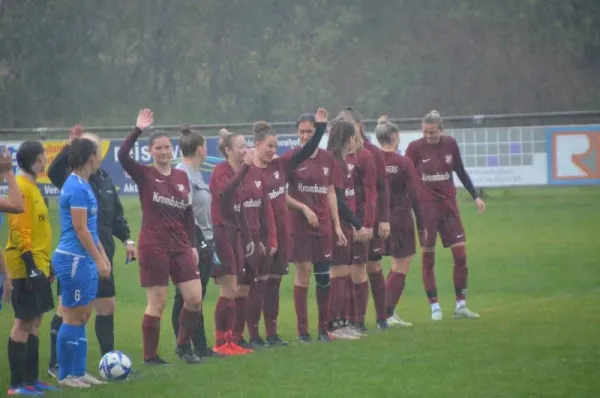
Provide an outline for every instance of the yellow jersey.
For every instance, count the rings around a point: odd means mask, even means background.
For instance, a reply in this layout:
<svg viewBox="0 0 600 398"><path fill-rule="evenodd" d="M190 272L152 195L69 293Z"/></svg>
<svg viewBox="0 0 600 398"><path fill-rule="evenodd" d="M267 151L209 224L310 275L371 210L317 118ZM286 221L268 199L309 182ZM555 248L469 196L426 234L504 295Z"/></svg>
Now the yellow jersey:
<svg viewBox="0 0 600 398"><path fill-rule="evenodd" d="M20 214L8 214L9 236L5 252L5 258L8 275L14 279L21 279L26 277L26 266L20 256L23 252L31 251L36 265L45 275L49 276L50 258L50 253L52 238L48 209L41 193L35 182L25 175L20 175L15 178L23 198L24 212Z"/></svg>

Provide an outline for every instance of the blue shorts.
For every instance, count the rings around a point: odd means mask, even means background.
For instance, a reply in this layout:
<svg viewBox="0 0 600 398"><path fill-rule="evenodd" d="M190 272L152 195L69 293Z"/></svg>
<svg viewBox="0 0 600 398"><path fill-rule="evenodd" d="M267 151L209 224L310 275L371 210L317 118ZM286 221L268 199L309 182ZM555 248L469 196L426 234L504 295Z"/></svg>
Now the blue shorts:
<svg viewBox="0 0 600 398"><path fill-rule="evenodd" d="M61 287L61 293L62 305L66 307L71 307L86 306L93 302L96 298L98 286L98 273L96 265L92 259L84 256L63 253L57 251L54 255L52 261L56 276Z"/></svg>

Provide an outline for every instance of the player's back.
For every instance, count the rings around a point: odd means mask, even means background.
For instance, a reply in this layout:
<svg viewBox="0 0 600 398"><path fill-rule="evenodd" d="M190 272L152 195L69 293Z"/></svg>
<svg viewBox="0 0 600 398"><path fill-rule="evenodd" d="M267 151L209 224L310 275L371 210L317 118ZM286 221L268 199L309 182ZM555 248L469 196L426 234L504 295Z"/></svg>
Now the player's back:
<svg viewBox="0 0 600 398"><path fill-rule="evenodd" d="M48 210L43 197L35 182L25 175L20 175L15 178L24 199L24 212L20 214L8 214L8 221L11 232L8 237L5 251L6 263L12 278L20 278L25 277L25 265L20 256L23 249L30 250L36 264L43 272L47 272L50 259L50 252L52 241L52 236Z"/></svg>
<svg viewBox="0 0 600 398"><path fill-rule="evenodd" d="M386 165L386 170L390 194L390 212L405 209L410 209L411 205L409 197L409 189L414 191L419 188L415 186L418 182L414 168L410 159L395 152L383 152Z"/></svg>
<svg viewBox="0 0 600 398"><path fill-rule="evenodd" d="M95 243L98 244L99 239L97 229L97 201L89 183L85 179L73 173L67 179L62 187L59 202L59 213L61 228L60 240L57 248L57 252L85 257L89 257L89 255L81 243L74 227L71 209L85 209L87 212L87 227L91 234Z"/></svg>

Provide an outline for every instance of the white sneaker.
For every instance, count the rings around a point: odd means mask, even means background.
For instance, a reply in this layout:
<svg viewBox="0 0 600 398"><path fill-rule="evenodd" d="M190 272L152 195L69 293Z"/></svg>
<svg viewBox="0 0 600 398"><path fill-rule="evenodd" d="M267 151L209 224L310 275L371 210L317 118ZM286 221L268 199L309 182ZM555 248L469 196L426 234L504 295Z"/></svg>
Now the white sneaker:
<svg viewBox="0 0 600 398"><path fill-rule="evenodd" d="M349 325L342 328L342 329L346 334L351 335L352 335L358 338L363 337L366 335L364 334L355 328Z"/></svg>
<svg viewBox="0 0 600 398"><path fill-rule="evenodd" d="M432 310L432 314L431 317L432 321L441 321L443 318L441 309L434 309L436 310Z"/></svg>
<svg viewBox="0 0 600 398"><path fill-rule="evenodd" d="M90 386L89 384L85 383L78 378L75 377L70 375L63 379L64 380L59 380L58 383L60 387L75 388L89 388Z"/></svg>
<svg viewBox="0 0 600 398"><path fill-rule="evenodd" d="M476 319L480 318L480 315L474 312L473 312L466 307L466 305L464 305L457 308L456 309L454 314L454 318L459 318Z"/></svg>
<svg viewBox="0 0 600 398"><path fill-rule="evenodd" d="M79 380L84 383L90 385L99 385L106 384L106 382L100 380L88 373L85 373L84 376L79 377Z"/></svg>
<svg viewBox="0 0 600 398"><path fill-rule="evenodd" d="M387 321L389 326L394 326L409 327L413 326L413 324L409 322L402 320L395 312L393 316L388 317Z"/></svg>
<svg viewBox="0 0 600 398"><path fill-rule="evenodd" d="M330 337L331 335L334 339L353 340L357 340L359 337L346 331L345 328L340 328L330 332Z"/></svg>

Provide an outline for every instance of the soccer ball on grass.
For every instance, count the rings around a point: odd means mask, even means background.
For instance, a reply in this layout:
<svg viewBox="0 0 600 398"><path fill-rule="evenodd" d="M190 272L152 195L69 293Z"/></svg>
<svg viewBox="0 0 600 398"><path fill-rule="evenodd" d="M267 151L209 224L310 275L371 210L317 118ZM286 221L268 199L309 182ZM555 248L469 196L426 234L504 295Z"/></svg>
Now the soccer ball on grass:
<svg viewBox="0 0 600 398"><path fill-rule="evenodd" d="M123 380L127 378L131 372L132 367L132 363L129 357L127 357L122 351L113 351L104 355L100 362L99 367L100 374L104 379L113 381L116 380Z"/></svg>

